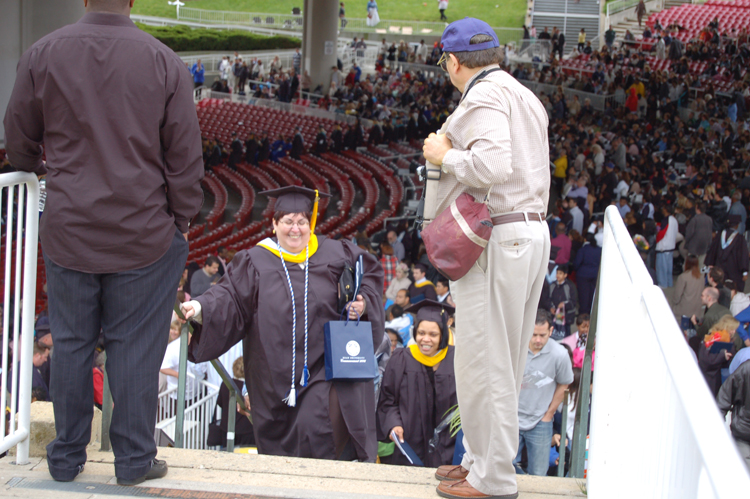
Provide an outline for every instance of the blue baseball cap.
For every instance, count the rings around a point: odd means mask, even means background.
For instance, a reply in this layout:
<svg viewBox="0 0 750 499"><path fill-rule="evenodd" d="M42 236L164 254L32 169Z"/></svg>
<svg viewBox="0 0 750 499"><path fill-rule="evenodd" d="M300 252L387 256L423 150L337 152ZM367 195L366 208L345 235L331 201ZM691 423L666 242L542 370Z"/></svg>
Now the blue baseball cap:
<svg viewBox="0 0 750 499"><path fill-rule="evenodd" d="M493 29L485 22L475 18L468 17L452 22L445 30L441 38L441 45L444 52L463 52L483 50L492 48L496 48L500 46L497 36ZM470 41L472 37L479 34L484 34L492 37L491 41L481 43L472 45Z"/></svg>

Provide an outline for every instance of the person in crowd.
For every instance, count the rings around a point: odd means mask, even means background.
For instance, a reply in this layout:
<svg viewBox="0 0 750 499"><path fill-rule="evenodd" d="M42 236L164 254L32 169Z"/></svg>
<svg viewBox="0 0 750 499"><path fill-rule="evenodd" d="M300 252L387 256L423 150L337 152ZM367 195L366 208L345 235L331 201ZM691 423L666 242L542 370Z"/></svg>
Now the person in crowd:
<svg viewBox="0 0 750 499"><path fill-rule="evenodd" d="M560 343L569 347L572 353L572 359L573 367L580 369L583 364L590 327L590 314L579 314L576 319L577 330L569 336L563 339ZM595 352L592 352L592 360L591 369L594 370L594 358Z"/></svg>
<svg viewBox="0 0 750 499"><path fill-rule="evenodd" d="M220 261L218 257L212 255L206 258L203 268L199 271L194 273L191 278L190 284L191 294L192 298L196 298L204 293L219 280Z"/></svg>
<svg viewBox="0 0 750 499"><path fill-rule="evenodd" d="M304 140L301 133L301 129L297 126L292 142L291 146L290 155L293 159L299 160L301 155L305 152L305 147Z"/></svg>
<svg viewBox="0 0 750 499"><path fill-rule="evenodd" d="M673 298L673 312L678 319L683 316L690 317L700 314L701 308L703 304L701 297L704 287L704 276L700 270L698 259L695 255L689 254L685 260L684 271L678 277L675 282Z"/></svg>
<svg viewBox="0 0 750 499"><path fill-rule="evenodd" d="M324 126L319 126L318 133L315 138L315 153L319 155L325 153L328 149L328 140L326 132Z"/></svg>
<svg viewBox="0 0 750 499"><path fill-rule="evenodd" d="M700 343L712 327L723 317L727 315L732 316L728 308L718 303L719 296L719 292L716 288L710 287L705 287L701 294L702 303L705 307L702 319L699 323L695 314L691 317L691 321L696 328L697 333L695 337L691 338L689 342L694 351L698 354Z"/></svg>
<svg viewBox="0 0 750 499"><path fill-rule="evenodd" d="M445 16L445 11L447 10L449 2L448 0L437 0L439 13L440 13L440 20L443 21L448 21L448 19L446 15Z"/></svg>
<svg viewBox="0 0 750 499"><path fill-rule="evenodd" d="M532 92L499 67L503 56L497 36L488 23L472 18L466 18L449 24L442 36L443 55L440 64L466 104L457 107L439 134L430 134L424 143L423 152L427 161L444 172L436 185L438 197L436 214L442 212L464 191L487 201L490 213L495 213L490 243L467 274L451 284L457 311L457 335L462 339L455 357L457 394L461 400L463 439L466 450L461 465L438 468L437 478L457 480L441 482L437 491L444 497L479 497L517 494L517 486L513 462L517 449L518 399L526 356L524 350L531 336L550 251L549 231L545 222L550 184L548 126L549 120L545 108ZM507 296L517 296L519 300L508 300ZM495 362L502 357L508 362Z"/></svg>
<svg viewBox="0 0 750 499"><path fill-rule="evenodd" d="M170 393L170 398L173 403L173 408L176 408L176 403L178 396L177 390L178 384L181 344L180 333L182 326L179 321L173 321L170 326L169 335L169 342L159 371L167 377L167 386L168 390L175 390ZM200 381L204 379L207 369L207 363L202 363L196 364L188 360L185 390L185 401L186 405L190 405L198 400L201 396ZM190 340L190 335L188 335L188 343Z"/></svg>
<svg viewBox="0 0 750 499"><path fill-rule="evenodd" d="M217 273L220 276L224 276L227 270L227 266L230 260L230 251L224 246L219 246L217 249L217 254L215 255L219 263L219 267Z"/></svg>
<svg viewBox="0 0 750 499"><path fill-rule="evenodd" d="M567 202L569 209L568 213L571 220L570 229L576 231L580 234L583 233L584 221L584 214L579 206L584 204L581 200L581 198L569 198L563 203Z"/></svg>
<svg viewBox="0 0 750 499"><path fill-rule="evenodd" d="M703 267L706 254L711 245L713 226L713 220L709 216L705 214L706 208L705 202L699 201L694 205L695 215L691 218L686 227L684 249L688 253L697 256L699 269Z"/></svg>
<svg viewBox="0 0 750 499"><path fill-rule="evenodd" d="M437 281L435 285L435 289L437 294L437 301L440 303L445 303L455 308L455 304L452 298L450 293L450 289L449 280L441 275Z"/></svg>
<svg viewBox="0 0 750 499"><path fill-rule="evenodd" d="M391 354L398 348L403 348L404 346L402 338L400 333L393 329L386 327L386 333L390 339L391 345Z"/></svg>
<svg viewBox="0 0 750 499"><path fill-rule="evenodd" d="M120 485L132 485L167 475L167 462L158 459L154 433L159 367L167 345L167 331L177 286L188 255L187 232L203 201L200 183L204 173L199 126L193 100L194 80L173 51L136 27L129 18L132 0L86 0L83 19L41 38L22 55L4 119L6 154L16 169L46 175L46 208L39 227L48 287L50 324L55 346L51 373L65 373L65 383L51 382L56 437L47 447L47 465L53 480L72 481L84 470L94 408L92 370L95 348L103 329L110 388L115 402L110 434L115 460L115 474ZM134 90L159 87L159 91L141 91L132 99ZM80 78L96 74L100 78ZM55 85L39 85L44 80Z"/></svg>
<svg viewBox="0 0 750 499"><path fill-rule="evenodd" d="M730 311L733 316L737 316L741 312L750 306L750 297L739 289L740 287L744 288L744 283L736 283L730 280L725 281L725 286L731 293Z"/></svg>
<svg viewBox="0 0 750 499"><path fill-rule="evenodd" d="M572 242L566 233L566 228L565 223L559 221L555 227L557 235L551 239L551 246L559 249L554 260L556 264L560 265L569 263L571 254Z"/></svg>
<svg viewBox="0 0 750 499"><path fill-rule="evenodd" d="M252 423L237 407L229 407L230 396L228 388L223 382L219 389L213 420L210 426L206 442L208 446L227 447L228 417L229 411L236 411L235 417L234 442L236 447L255 446L255 438ZM232 363L232 377L236 388L241 393L244 386L244 361L242 355Z"/></svg>
<svg viewBox="0 0 750 499"><path fill-rule="evenodd" d="M676 248L676 243L678 231L678 223L674 216L674 207L670 205L664 205L661 209L662 220L656 238L656 268L658 285L663 288L671 288L673 285L673 255Z"/></svg>
<svg viewBox="0 0 750 499"><path fill-rule="evenodd" d="M382 441L390 440L408 443L426 466L433 467L450 464L453 460L455 440L447 426L440 424L457 404L454 370L454 347L449 345L448 319L454 312L454 308L432 300L425 300L410 307L409 311L416 314L413 336L414 343L407 348L394 350L385 371L377 406L377 419L378 439ZM410 461L397 449L391 456L380 461L392 464L408 465ZM441 432L435 433L439 426L443 428Z"/></svg>
<svg viewBox="0 0 750 499"><path fill-rule="evenodd" d="M591 313L598 274L601 261L602 249L597 243L596 238L594 234L588 233L586 241L576 253L574 264L578 291L579 307L579 313Z"/></svg>
<svg viewBox="0 0 750 499"><path fill-rule="evenodd" d="M338 283L347 262L352 266L360 257L363 262L363 277L356 299L346 305L350 319L363 318L371 323L373 349L382 343L385 327L382 301L383 269L376 258L345 240L335 240L315 234L319 197L328 195L302 187L292 186L263 192L268 198L275 198L273 221L275 236L267 238L251 249L238 252L222 280L195 300L182 304L185 317L194 321L195 330L190 346L190 357L195 363L215 358L243 339L247 402L251 408L258 452L262 454L374 462L376 455L374 384L372 380L354 382L325 379L323 338L325 323L339 320ZM357 427L351 426L346 421L358 421Z"/></svg>
<svg viewBox="0 0 750 499"><path fill-rule="evenodd" d="M729 214L727 218L727 227L716 234L706 255L705 262L706 266L717 266L724 270L726 280L730 279L736 283L742 283L744 288L750 266L750 256L747 243L744 237L744 233L739 231L739 226L742 222L740 215Z"/></svg>
<svg viewBox="0 0 750 499"><path fill-rule="evenodd" d="M437 295L434 283L426 278L427 266L422 263L415 263L412 269L412 274L414 281L409 287L408 291L411 303L415 304L422 300L426 299L436 301L437 299Z"/></svg>
<svg viewBox="0 0 750 499"><path fill-rule="evenodd" d="M393 254L393 249L387 241L380 244L381 256L380 260L384 273L384 293L386 293L392 281L396 278L397 270L399 263L395 256Z"/></svg>
<svg viewBox="0 0 750 499"><path fill-rule="evenodd" d="M563 400L564 391L573 381L573 373L570 357L566 349L555 341L549 341L552 331L552 317L549 312L540 309L537 313L532 337L528 347L527 358L518 406L519 432L519 443L517 455L514 462L518 473L540 476L546 476L548 468L554 415ZM526 469L521 468L521 457L524 447L527 451L528 461Z"/></svg>
<svg viewBox="0 0 750 499"><path fill-rule="evenodd" d="M203 85L205 80L205 69L202 64L201 59L197 59L196 63L194 63L191 69L191 75L192 73L195 89Z"/></svg>
<svg viewBox="0 0 750 499"><path fill-rule="evenodd" d="M408 298L408 289L412 282L411 281L408 276L409 268L405 263L399 263L395 270L395 275L391 280L389 285L385 293L386 300L391 300L396 301L397 294L403 289Z"/></svg>
<svg viewBox="0 0 750 499"><path fill-rule="evenodd" d="M340 28L343 29L346 27L348 20L347 22L346 15L345 6L344 2L340 2L339 7Z"/></svg>
<svg viewBox="0 0 750 499"><path fill-rule="evenodd" d="M386 318L387 320L385 324L386 329L390 329L396 331L400 337L401 345L405 346L411 343L411 338L414 321L414 317L410 312L405 312L403 307L397 303L395 303L388 308L386 312ZM408 309L411 306L407 303L405 303Z"/></svg>
<svg viewBox="0 0 750 499"><path fill-rule="evenodd" d="M554 317L553 326L556 328L560 327L563 334L560 338L570 336L570 326L574 321L577 314L578 306L578 294L576 286L568 278L568 267L565 263L557 266L556 275L556 280L549 284L550 298L552 306L550 310Z"/></svg>
<svg viewBox="0 0 750 499"><path fill-rule="evenodd" d="M378 12L378 6L376 0L369 0L366 7L367 9L367 14L366 25L372 27L377 26L380 20Z"/></svg>
<svg viewBox="0 0 750 499"><path fill-rule="evenodd" d="M699 367L713 395L717 396L722 383L721 369L729 366L729 362L736 351L733 341L740 323L729 314L722 316L710 329L708 333L701 337L701 343L698 354ZM727 349L722 349L715 353L711 353L711 349L713 344L712 340L714 335L721 335L723 338L717 341L725 341L733 344Z"/></svg>
<svg viewBox="0 0 750 499"><path fill-rule="evenodd" d="M743 362L722 385L717 398L717 403L722 416L732 411L730 430L738 450L750 472L750 362Z"/></svg>
<svg viewBox="0 0 750 499"><path fill-rule="evenodd" d="M719 267L715 266L710 268L707 277L708 284L719 292L719 296L718 303L727 308L729 308L731 303L731 294L725 285L725 276L724 271Z"/></svg>
<svg viewBox="0 0 750 499"><path fill-rule="evenodd" d="M404 244L399 240L398 235L395 230L389 230L387 234L387 239L393 250L393 253L396 258L400 262L404 261L406 255L405 251Z"/></svg>

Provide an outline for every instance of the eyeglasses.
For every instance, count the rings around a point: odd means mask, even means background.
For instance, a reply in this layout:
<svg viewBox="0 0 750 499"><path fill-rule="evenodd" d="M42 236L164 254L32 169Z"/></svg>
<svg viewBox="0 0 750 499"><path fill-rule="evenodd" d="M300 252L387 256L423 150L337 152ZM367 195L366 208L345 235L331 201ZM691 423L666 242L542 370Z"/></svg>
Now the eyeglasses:
<svg viewBox="0 0 750 499"><path fill-rule="evenodd" d="M290 228L296 225L299 228L304 228L308 226L309 226L309 221L305 219L299 220L298 222L294 222L291 220L287 219L283 219L279 221L279 225L280 224L286 227Z"/></svg>
<svg viewBox="0 0 750 499"><path fill-rule="evenodd" d="M443 71L447 72L448 52L443 52L437 64Z"/></svg>

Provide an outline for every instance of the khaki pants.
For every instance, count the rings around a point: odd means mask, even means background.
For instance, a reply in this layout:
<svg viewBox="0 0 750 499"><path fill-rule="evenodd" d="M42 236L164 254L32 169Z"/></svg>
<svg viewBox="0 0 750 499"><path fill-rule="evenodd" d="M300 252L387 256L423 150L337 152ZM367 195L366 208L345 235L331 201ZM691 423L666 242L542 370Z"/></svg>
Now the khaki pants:
<svg viewBox="0 0 750 499"><path fill-rule="evenodd" d="M546 223L530 221L494 226L489 244L478 261L466 276L451 284L451 292L456 304L455 371L458 400L460 406L466 453L461 464L470 471L467 479L472 486L483 493L491 495L513 494L518 490L513 462L518 450L518 402L529 342L533 333L535 319L550 250L549 232Z"/></svg>

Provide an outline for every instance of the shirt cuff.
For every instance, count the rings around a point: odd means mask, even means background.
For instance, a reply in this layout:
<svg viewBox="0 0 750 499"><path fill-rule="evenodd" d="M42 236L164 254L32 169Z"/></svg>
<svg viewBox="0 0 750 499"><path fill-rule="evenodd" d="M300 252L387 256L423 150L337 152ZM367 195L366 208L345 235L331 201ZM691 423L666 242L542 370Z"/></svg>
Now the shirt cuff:
<svg viewBox="0 0 750 499"><path fill-rule="evenodd" d="M190 319L202 325L202 308L201 303L195 300L191 300L184 305L191 305L194 311L194 315Z"/></svg>
<svg viewBox="0 0 750 499"><path fill-rule="evenodd" d="M175 224L178 228L182 234L184 234L188 232L190 227L190 220L188 219L181 219L175 218Z"/></svg>
<svg viewBox="0 0 750 499"><path fill-rule="evenodd" d="M450 149L444 157L441 167L442 171L446 173L454 174L456 164L460 162L460 151L454 149Z"/></svg>

